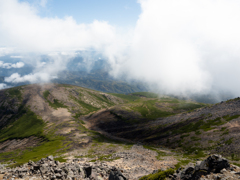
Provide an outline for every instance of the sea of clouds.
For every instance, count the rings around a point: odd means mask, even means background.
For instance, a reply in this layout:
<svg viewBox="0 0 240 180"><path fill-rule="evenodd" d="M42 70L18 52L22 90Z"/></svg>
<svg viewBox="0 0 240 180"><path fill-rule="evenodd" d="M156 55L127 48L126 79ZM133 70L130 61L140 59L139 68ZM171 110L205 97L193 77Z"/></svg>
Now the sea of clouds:
<svg viewBox="0 0 240 180"><path fill-rule="evenodd" d="M33 73L23 76L15 73L10 76L5 78L5 82L22 82L27 81L32 83L41 82L49 82L56 77L57 73L65 69L67 65L76 55L78 50L93 50L101 53L111 66L110 74L115 77L126 77L130 80L140 80L146 83L156 91L178 95L218 93L219 91L231 93L235 96L239 96L240 88L238 81L240 77L240 73L239 69L240 65L240 1L236 0L223 0L219 1L213 0L138 0L142 10L136 25L133 29L125 30L124 33L114 26L105 21L100 21L96 20L89 24L78 24L71 15L61 19L57 17L53 18L43 18L38 15L38 8L26 2L20 2L17 0L9 0L7 1L0 1L0 56L12 53L18 54L22 57L23 64L16 64L7 66L0 62L0 67L19 67L25 63L30 63L34 65L35 69ZM49 57L48 63L42 63L40 58L43 54ZM42 7L47 6L47 0L40 1Z"/></svg>

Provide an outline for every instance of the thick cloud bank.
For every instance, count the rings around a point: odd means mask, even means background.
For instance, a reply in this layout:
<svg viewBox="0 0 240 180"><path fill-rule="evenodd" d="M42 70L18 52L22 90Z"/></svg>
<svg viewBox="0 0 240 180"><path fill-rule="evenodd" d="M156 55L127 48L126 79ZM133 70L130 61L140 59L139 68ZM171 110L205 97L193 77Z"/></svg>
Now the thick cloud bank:
<svg viewBox="0 0 240 180"><path fill-rule="evenodd" d="M90 49L101 51L111 44L115 38L115 29L106 22L97 20L90 24L77 24L73 18L67 15L64 19L54 18L43 18L38 15L37 8L26 2L20 2L16 0L0 1L0 40L1 38L0 46L4 46L0 50L0 56L8 54L7 52L23 54L25 58L21 59L37 67L34 73L22 77L18 74L14 74L5 80L8 82L21 82L25 81L36 82L48 82L60 71L65 69L68 62L74 55L75 51L79 50ZM42 62L40 56L44 54L51 60L45 66L41 66ZM40 1L46 5L46 1Z"/></svg>
<svg viewBox="0 0 240 180"><path fill-rule="evenodd" d="M240 77L239 65L240 67L240 2L237 0L159 0L139 0L142 10L134 30L126 34L117 35L117 29L106 22L97 20L90 24L77 24L73 17L65 17L64 19L54 18L43 18L39 16L36 8L27 3L21 3L16 0L10 0L6 1L0 1L0 46L4 46L0 49L0 53L4 54L8 53L6 47L12 47L11 52L17 52L27 57L25 61L32 62L36 67L34 73L22 77L18 74L14 74L4 80L8 82L21 82L25 81L36 82L48 81L56 77L57 72L65 69L68 62L75 56L75 52L79 50L94 50L102 53L104 57L108 60L112 68L111 74L116 77L124 77L143 81L161 92L172 93L178 95L182 95L223 91L232 93L237 97L240 93L240 83L237 82ZM42 54L47 54L51 60L45 64L41 62L38 56Z"/></svg>
<svg viewBox="0 0 240 180"><path fill-rule="evenodd" d="M167 1L163 0L141 0L142 13L140 16L135 29L129 55L125 61L115 63L117 70L112 73L118 75L122 73L126 74L130 77L144 80L165 92L178 94L195 93L207 93L213 90L222 90L240 94L240 84L238 83L240 76L240 71L238 70L240 63L240 10L240 2L236 0L224 0L220 1L210 0L171 0Z"/></svg>
<svg viewBox="0 0 240 180"><path fill-rule="evenodd" d="M11 0L5 1L1 0L0 3L0 36L1 40L0 44L4 46L13 46L22 52L32 52L43 53L55 51L73 51L80 48L90 48L101 49L106 45L110 43L114 35L114 28L106 22L95 21L91 24L77 24L71 16L67 16L63 19L55 18L41 18L38 14L37 9L25 2L20 3L16 0Z"/></svg>

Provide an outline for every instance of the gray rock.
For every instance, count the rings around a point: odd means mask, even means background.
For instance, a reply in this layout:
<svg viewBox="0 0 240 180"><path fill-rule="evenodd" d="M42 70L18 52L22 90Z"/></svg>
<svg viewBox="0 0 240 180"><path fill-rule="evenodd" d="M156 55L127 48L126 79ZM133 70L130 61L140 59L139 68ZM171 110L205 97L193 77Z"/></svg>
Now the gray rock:
<svg viewBox="0 0 240 180"><path fill-rule="evenodd" d="M228 161L220 156L221 155L212 155L208 157L208 158L201 162L202 161L197 161L195 167L194 165L190 165L183 170L182 171L178 169L174 175L173 175L172 179L175 180L181 179L182 180L198 180L202 177L207 175L211 173L224 173L228 171L225 169L230 169L230 165ZM234 172L233 175L235 172L235 171L231 171Z"/></svg>
<svg viewBox="0 0 240 180"><path fill-rule="evenodd" d="M200 166L200 170L205 170L209 173L211 172L216 173L220 173L221 170L225 168L226 169L230 168L230 164L229 163L226 159L221 157L222 156L216 155L211 155L213 156L209 156L206 160L202 161L201 165Z"/></svg>
<svg viewBox="0 0 240 180"><path fill-rule="evenodd" d="M53 161L54 159L52 155L51 155L47 157L49 159L47 160Z"/></svg>
<svg viewBox="0 0 240 180"><path fill-rule="evenodd" d="M58 178L62 178L63 175L59 174L61 173L57 173L55 174L56 178L60 179Z"/></svg>
<svg viewBox="0 0 240 180"><path fill-rule="evenodd" d="M127 178L123 176L121 172L115 168L111 170L110 171L109 180L127 180Z"/></svg>
<svg viewBox="0 0 240 180"><path fill-rule="evenodd" d="M180 174L180 179L183 180L190 180L194 178L195 171L195 167L191 166L188 167L182 171L181 176Z"/></svg>
<svg viewBox="0 0 240 180"><path fill-rule="evenodd" d="M49 170L46 164L43 164L40 168L41 173L45 174L45 172L46 174Z"/></svg>
<svg viewBox="0 0 240 180"><path fill-rule="evenodd" d="M80 168L80 173L79 173L84 179L86 177L86 173L84 169L81 167Z"/></svg>

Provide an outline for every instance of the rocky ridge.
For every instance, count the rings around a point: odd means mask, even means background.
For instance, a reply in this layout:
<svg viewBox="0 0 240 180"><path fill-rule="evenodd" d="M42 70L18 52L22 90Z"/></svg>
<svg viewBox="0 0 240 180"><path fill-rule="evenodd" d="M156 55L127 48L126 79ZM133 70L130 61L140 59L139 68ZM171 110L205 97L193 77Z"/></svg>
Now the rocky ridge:
<svg viewBox="0 0 240 180"><path fill-rule="evenodd" d="M74 180L83 179L88 179L99 180L110 179L112 180L117 179L126 180L127 178L123 175L124 170L118 170L113 166L109 166L104 163L94 162L88 162L90 163L83 162L79 159L75 159L69 163L62 163L54 160L53 156L48 156L47 158L43 158L36 163L30 160L29 162L19 167L13 168L6 168L2 165L0 171L3 180L12 179L56 179L69 180L76 179Z"/></svg>
<svg viewBox="0 0 240 180"><path fill-rule="evenodd" d="M209 157L203 161L197 161L195 165L192 163L188 164L186 168L184 169L179 168L172 176L172 180L221 180L229 180L240 179L240 169L239 167L234 165L230 165L230 164L227 159L224 158L220 155L215 155L217 154L209 156Z"/></svg>
<svg viewBox="0 0 240 180"><path fill-rule="evenodd" d="M37 180L44 179L49 179L53 180L57 179L68 180L76 180L80 179L91 180L122 180L133 179L130 173L125 169L120 169L109 165L104 162L83 162L81 158L74 159L70 162L66 163L62 163L54 160L53 156L48 156L47 158L43 158L37 162L30 161L22 166L14 168L7 168L3 165L0 166L0 179L6 180L9 179L24 179L28 180L33 179ZM224 158L220 155L211 155L206 159L202 161L197 161L195 165L193 163L189 163L184 169L180 168L173 174L165 178L171 180L231 180L240 179L240 167L230 164L227 159ZM157 173L162 171L154 170L151 175L157 175ZM143 180L149 179L145 176L139 179Z"/></svg>

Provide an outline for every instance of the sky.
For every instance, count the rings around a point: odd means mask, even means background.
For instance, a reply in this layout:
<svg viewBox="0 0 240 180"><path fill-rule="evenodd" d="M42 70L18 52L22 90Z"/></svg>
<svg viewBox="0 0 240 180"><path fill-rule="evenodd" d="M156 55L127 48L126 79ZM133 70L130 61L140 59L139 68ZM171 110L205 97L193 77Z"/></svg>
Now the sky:
<svg viewBox="0 0 240 180"><path fill-rule="evenodd" d="M156 91L178 95L202 94L226 92L240 97L240 73L239 69L240 63L240 1L236 0L142 0L90 0L86 1L40 0L0 0L0 56L12 54L24 63L31 63L35 68L33 73L23 76L15 73L5 78L5 82L22 82L27 81L32 83L41 82L50 82L58 73L66 68L69 61L78 55L78 51L98 52L107 60L111 67L110 74L117 78L125 77L129 80L139 80L144 82ZM83 58L87 61L92 61L91 53L85 53ZM42 62L41 55L48 56L49 62ZM8 65L12 68L20 67L15 65Z"/></svg>
<svg viewBox="0 0 240 180"><path fill-rule="evenodd" d="M36 6L38 6L39 12L40 17L57 17L62 19L66 16L73 16L77 23L90 23L94 21L94 20L105 21L109 22L112 25L120 27L125 27L134 28L134 27L141 12L140 4L135 0L76 0L41 0L43 1L35 0L22 0L19 2L27 2Z"/></svg>

